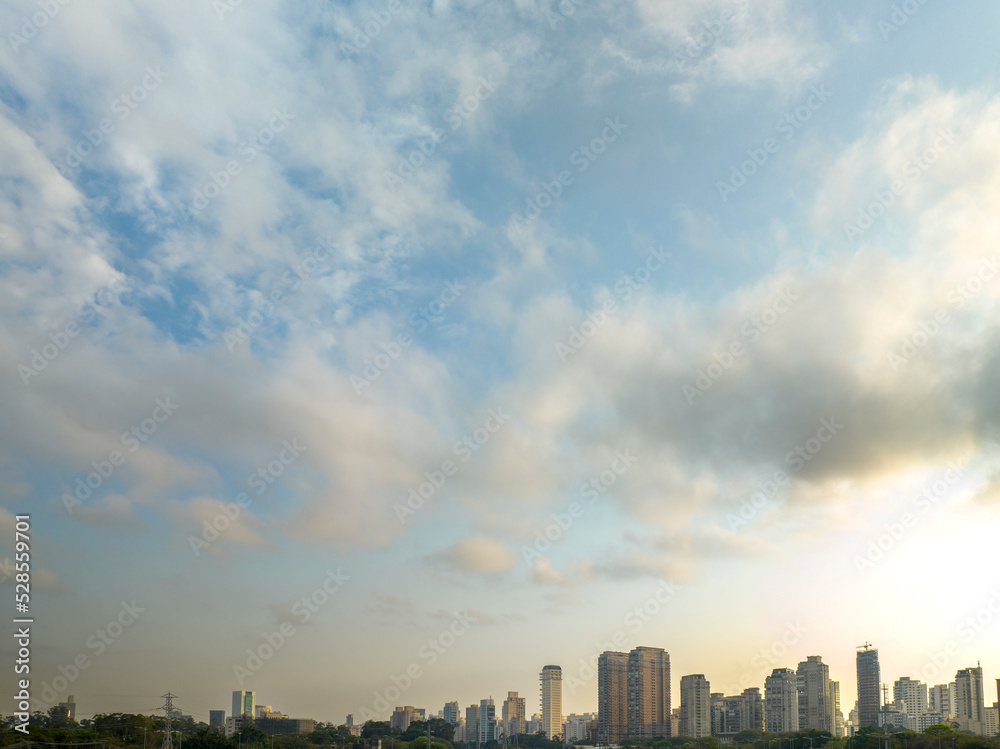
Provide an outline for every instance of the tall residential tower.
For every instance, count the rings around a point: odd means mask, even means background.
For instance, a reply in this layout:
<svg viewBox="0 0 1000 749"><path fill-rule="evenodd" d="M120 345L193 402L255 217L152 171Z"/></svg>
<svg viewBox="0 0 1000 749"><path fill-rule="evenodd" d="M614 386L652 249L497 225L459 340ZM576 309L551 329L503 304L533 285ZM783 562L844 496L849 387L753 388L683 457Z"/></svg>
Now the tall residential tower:
<svg viewBox="0 0 1000 749"><path fill-rule="evenodd" d="M562 735L562 715L561 692L562 676L561 667L554 665L545 665L540 673L541 689L541 701L542 729L550 740Z"/></svg>
<svg viewBox="0 0 1000 749"><path fill-rule="evenodd" d="M622 652L606 651L599 656L598 663L598 746L604 746L621 744L628 734L628 654Z"/></svg>
<svg viewBox="0 0 1000 749"><path fill-rule="evenodd" d="M628 737L645 738L667 737L671 736L670 671L669 654L661 648L637 647L628 654Z"/></svg>
<svg viewBox="0 0 1000 749"><path fill-rule="evenodd" d="M856 656L858 711L859 728L877 726L880 707L880 670L877 649L871 649L868 643L858 649Z"/></svg>
<svg viewBox="0 0 1000 749"><path fill-rule="evenodd" d="M778 668L773 670L771 675L765 679L765 730L769 733L784 733L797 732L799 728L799 711L796 673L788 668Z"/></svg>

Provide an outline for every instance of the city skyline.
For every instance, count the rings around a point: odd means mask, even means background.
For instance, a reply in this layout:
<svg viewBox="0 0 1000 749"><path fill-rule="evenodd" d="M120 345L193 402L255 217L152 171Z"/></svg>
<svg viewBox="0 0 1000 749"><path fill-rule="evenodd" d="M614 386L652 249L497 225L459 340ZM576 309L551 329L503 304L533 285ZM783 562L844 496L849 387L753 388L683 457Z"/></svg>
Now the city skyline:
<svg viewBox="0 0 1000 749"><path fill-rule="evenodd" d="M682 703L682 678L702 674L728 726L772 718L804 729L848 721L860 689L865 720L907 722L926 685L928 706L945 704L973 726L1000 670L1000 4L971 0L8 0L0 5L0 599L18 637L0 638L5 684L20 706L65 703L70 694L81 717L118 709L148 714L168 692L183 713L231 710L234 691L302 719L387 718L399 707L503 715L505 695L525 699L524 720L598 711L603 652L616 731L662 732ZM705 731L704 688L688 680L694 713L686 719Z"/></svg>
<svg viewBox="0 0 1000 749"><path fill-rule="evenodd" d="M830 731L834 735L846 735L832 715L827 716L838 731L819 727L823 719L813 707L812 725L799 726L797 722L810 714L807 700L800 712L797 701L820 688L808 683L817 679L834 683L820 656L809 656L798 664L798 676L795 669L777 668L766 679L762 688L748 687L740 695L711 691L711 682L703 673L678 676L680 702L673 707L674 735L695 736L720 735L715 723L716 697L725 698L723 725L734 720L743 727L727 730L730 734L756 725L770 733L786 733L813 728ZM880 717L875 724L863 722L859 713L852 730L870 725L881 725L881 712L898 709L913 716L932 715L932 722L952 722L963 726L962 730L981 731L986 724L984 709L991 709L989 696L984 689L982 665L956 670L954 680L932 685L904 675L880 686L880 691L891 689L893 700L879 706ZM513 735L505 729L511 717L519 717L543 731L544 687L540 690L539 711L531 713L517 692L508 691L500 714L492 697L481 699L467 708L462 722L461 700L447 701L437 713L426 707L391 705L387 715L358 716L348 712L344 722L322 717L309 718L338 725L352 721L359 726L368 720L384 720L404 730L412 721L438 716L456 725L466 725L471 720L480 743L498 740L500 735ZM563 712L559 726L566 726L565 719L572 715L593 714L598 737L603 729L597 716L621 712L626 727L610 728L610 734L621 737L661 735L662 727L646 732L636 718L628 727L628 706L633 700L628 687L629 662L633 663L633 682L638 683L639 653L657 654L661 650L639 645L633 654L604 651L598 660L600 668L596 710ZM265 716L297 717L278 712L270 713L272 706L257 704L255 691L232 691L232 711L209 709L204 717L199 711L186 711L206 723L215 713L225 718L228 733L232 716ZM933 691L950 687L955 706L944 711L952 716L950 720L937 720L942 708ZM626 704L616 706L614 698L603 700L603 683ZM544 686L544 673L561 672L560 666L547 665L538 676ZM669 654L663 652L667 679L669 683ZM1000 701L1000 677L996 677L997 699L992 708ZM731 715L732 711L750 712L750 718ZM833 709L829 703L820 702L819 711ZM794 713L781 718L781 711L794 709ZM73 713L78 709L71 695L70 701ZM670 696L666 694L666 707L670 713ZM792 689L788 698L782 696L787 688ZM849 710L840 710L845 721ZM878 653L865 647L863 653ZM776 731L774 721L783 721ZM93 717L82 711L80 717ZM614 678L602 678L605 672Z"/></svg>

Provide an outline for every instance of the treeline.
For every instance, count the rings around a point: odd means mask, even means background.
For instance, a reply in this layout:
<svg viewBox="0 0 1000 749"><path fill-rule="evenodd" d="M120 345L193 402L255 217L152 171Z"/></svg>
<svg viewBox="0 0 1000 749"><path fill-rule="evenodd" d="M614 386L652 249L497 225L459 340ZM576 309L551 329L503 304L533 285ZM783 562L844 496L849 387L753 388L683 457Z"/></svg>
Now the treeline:
<svg viewBox="0 0 1000 749"><path fill-rule="evenodd" d="M393 728L385 721L368 721L362 728L360 738L352 736L346 726L318 723L313 733L276 736L269 736L254 726L247 726L230 738L190 719L171 721L174 749L313 749L319 747L354 749L356 745L370 746L371 739L382 739L382 749L427 749L427 733L430 728L431 749L480 749L475 742L454 742L454 726L439 718L415 722L405 731ZM987 738L957 732L942 723L919 733L906 730L892 730L887 734L880 728L863 728L849 739L835 738L828 732L813 730L782 734L771 734L760 731L743 731L734 735L731 742L724 745L717 737L679 737L627 740L621 745L626 749L734 749L1000 749L1000 737ZM0 718L0 747L31 741L41 743L72 745L89 745L99 749L162 749L165 734L163 717L122 713L103 714L76 723L63 714L33 713L28 737L13 729L14 717ZM540 733L507 738L508 749L561 749L563 744ZM498 742L489 742L483 749L496 746Z"/></svg>
<svg viewBox="0 0 1000 749"><path fill-rule="evenodd" d="M777 734L756 730L743 731L734 735L731 743L724 745L718 737L676 737L653 739L629 739L621 745L627 749L720 749L724 746L734 749L1000 749L1000 737L988 738L957 732L949 725L937 724L920 733L888 726L888 733L881 728L870 727L859 729L852 738L834 738L829 732L812 729L800 732Z"/></svg>
<svg viewBox="0 0 1000 749"><path fill-rule="evenodd" d="M139 714L118 713L102 714L76 722L54 709L47 714L37 711L31 716L28 736L14 729L15 720L13 715L0 720L0 747L28 741L39 743L93 745L94 749L161 749L165 736L164 718ZM313 733L276 736L269 736L255 726L247 726L229 739L216 730L210 730L207 724L189 719L171 719L172 742L174 749L272 749L312 749L316 747L336 747L347 749L358 739L352 736L346 728L320 723Z"/></svg>

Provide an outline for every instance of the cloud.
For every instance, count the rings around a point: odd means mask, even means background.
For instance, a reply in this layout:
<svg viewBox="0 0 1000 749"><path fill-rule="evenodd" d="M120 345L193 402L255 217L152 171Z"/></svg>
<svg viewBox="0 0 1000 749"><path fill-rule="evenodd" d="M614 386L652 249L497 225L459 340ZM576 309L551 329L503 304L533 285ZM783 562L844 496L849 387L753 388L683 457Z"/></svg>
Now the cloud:
<svg viewBox="0 0 1000 749"><path fill-rule="evenodd" d="M514 568L516 562L509 548L496 540L480 533L460 539L445 550L430 555L426 560L432 565L448 572L473 575L494 576L508 572Z"/></svg>
<svg viewBox="0 0 1000 749"><path fill-rule="evenodd" d="M722 86L735 86L753 89L768 86L788 97L805 83L817 78L832 56L831 50L818 38L812 20L783 0L749 3L744 0L714 0L708 3L689 0L658 2L654 0L636 0L635 9L642 24L642 35L633 35L630 45L622 46L610 39L605 40L603 52L626 68L642 74L651 74L676 80L669 89L675 99L689 103L703 90ZM667 53L659 52L665 44Z"/></svg>
<svg viewBox="0 0 1000 749"><path fill-rule="evenodd" d="M86 503L81 506L73 508L73 513L81 523L95 527L114 528L129 527L142 529L143 525L135 514L133 503L124 495L112 494L101 498L92 503Z"/></svg>
<svg viewBox="0 0 1000 749"><path fill-rule="evenodd" d="M202 551L216 558L228 557L235 546L263 550L273 550L273 545L265 536L265 525L246 508L233 503L204 496L196 496L185 502L173 502L168 511L173 517L175 523L187 529L187 535L204 541L208 546L199 546L199 556Z"/></svg>

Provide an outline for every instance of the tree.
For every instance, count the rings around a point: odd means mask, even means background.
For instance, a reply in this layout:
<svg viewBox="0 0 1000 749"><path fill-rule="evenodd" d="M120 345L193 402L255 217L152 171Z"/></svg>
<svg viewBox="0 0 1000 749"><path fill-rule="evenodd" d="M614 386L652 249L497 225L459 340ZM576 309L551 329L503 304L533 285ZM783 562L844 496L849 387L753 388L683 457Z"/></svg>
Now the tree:
<svg viewBox="0 0 1000 749"><path fill-rule="evenodd" d="M246 747L259 746L261 747L268 746L270 742L268 735L254 725L245 725L236 735L237 740L236 743L240 746Z"/></svg>
<svg viewBox="0 0 1000 749"><path fill-rule="evenodd" d="M62 706L56 705L48 709L48 726L62 728L68 727L74 723L70 719L69 708Z"/></svg>
<svg viewBox="0 0 1000 749"><path fill-rule="evenodd" d="M933 724L927 727L922 733L928 735L937 736L935 735L951 734L955 733L954 729L948 724L939 723L937 724Z"/></svg>
<svg viewBox="0 0 1000 749"><path fill-rule="evenodd" d="M388 721L370 721L365 722L362 727L360 738L364 739L379 738L390 736L392 735L392 730Z"/></svg>
<svg viewBox="0 0 1000 749"><path fill-rule="evenodd" d="M441 738L451 741L454 735L454 726L441 718L431 718L426 721L417 720L412 722L405 732L401 734L400 739L404 741L412 741L421 736L426 737L427 732L429 727L432 738Z"/></svg>
<svg viewBox="0 0 1000 749"><path fill-rule="evenodd" d="M228 739L221 733L217 731L208 729L203 729L185 737L184 742L186 749L229 749L231 745Z"/></svg>
<svg viewBox="0 0 1000 749"><path fill-rule="evenodd" d="M410 749L426 749L427 745L427 740L425 735L414 739L410 744ZM442 742L434 741L434 737L432 735L431 749L452 749L450 742Z"/></svg>

